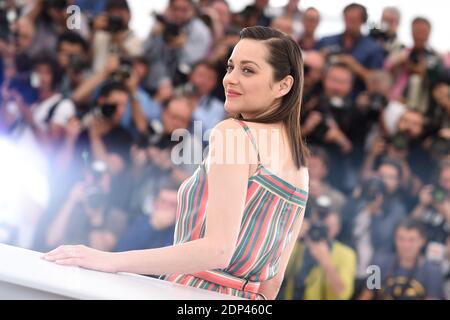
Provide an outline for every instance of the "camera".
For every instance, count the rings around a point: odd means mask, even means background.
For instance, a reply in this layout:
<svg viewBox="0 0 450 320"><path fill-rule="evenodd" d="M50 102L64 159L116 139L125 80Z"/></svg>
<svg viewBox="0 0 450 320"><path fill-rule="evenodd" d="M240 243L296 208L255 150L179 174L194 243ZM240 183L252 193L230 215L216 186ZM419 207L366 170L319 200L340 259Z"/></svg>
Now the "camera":
<svg viewBox="0 0 450 320"><path fill-rule="evenodd" d="M19 17L19 13L17 9L13 8L7 9L7 4L5 0L0 0L0 39L7 41L11 40L11 37L13 34L11 26L17 19Z"/></svg>
<svg viewBox="0 0 450 320"><path fill-rule="evenodd" d="M131 59L127 57L120 57L120 63L118 69L113 72L111 76L114 81L119 82L124 82L130 78L133 68L133 63Z"/></svg>
<svg viewBox="0 0 450 320"><path fill-rule="evenodd" d="M68 1L66 0L46 0L44 3L44 7L51 8L61 11L61 10L65 10L68 6Z"/></svg>
<svg viewBox="0 0 450 320"><path fill-rule="evenodd" d="M174 92L174 95L177 96L182 96L189 97L196 96L198 93L198 88L193 83L189 82L188 82L183 85L176 88Z"/></svg>
<svg viewBox="0 0 450 320"><path fill-rule="evenodd" d="M377 197L378 195L382 195L385 194L385 188L384 183L382 179L377 177L373 177L368 180L364 182L362 187L361 198L365 199L366 201L370 202L374 201Z"/></svg>
<svg viewBox="0 0 450 320"><path fill-rule="evenodd" d="M443 202L445 200L447 193L442 187L438 186L434 186L432 193L433 201L439 204Z"/></svg>
<svg viewBox="0 0 450 320"><path fill-rule="evenodd" d="M440 156L445 156L449 154L450 152L450 140L440 136L439 136L434 139L433 138L432 144L430 149L430 153L433 155Z"/></svg>
<svg viewBox="0 0 450 320"><path fill-rule="evenodd" d="M126 30L127 27L121 16L115 15L108 15L108 20L106 30L107 31L111 33L117 33Z"/></svg>
<svg viewBox="0 0 450 320"><path fill-rule="evenodd" d="M308 237L311 241L316 242L328 239L328 231L327 226L322 221L327 217L331 210L331 198L325 195L322 195L312 200L312 211L317 214L318 221L312 223L308 231Z"/></svg>
<svg viewBox="0 0 450 320"><path fill-rule="evenodd" d="M181 34L181 31L182 27L177 24L171 22L166 19L163 15L154 13L155 19L164 26L164 30L162 36L163 40L167 43L169 43L172 41Z"/></svg>
<svg viewBox="0 0 450 320"><path fill-rule="evenodd" d="M369 109L374 112L378 113L380 112L387 106L388 102L387 98L382 94L380 93L373 93L369 95Z"/></svg>
<svg viewBox="0 0 450 320"><path fill-rule="evenodd" d="M372 23L369 28L369 36L375 39L376 40L380 40L384 42L390 39L389 38L387 27L386 24L377 25L376 23Z"/></svg>
<svg viewBox="0 0 450 320"><path fill-rule="evenodd" d="M71 54L73 55L69 55L69 69L73 71L76 74L78 74L85 70L89 67L88 63L84 60L82 56L75 54Z"/></svg>
<svg viewBox="0 0 450 320"><path fill-rule="evenodd" d="M137 143L138 148L144 149L150 146L160 146L162 138L164 134L164 129L163 125L159 120L155 119L154 119L149 122L147 129L149 131L147 136L142 135L138 138Z"/></svg>
<svg viewBox="0 0 450 320"><path fill-rule="evenodd" d="M337 45L331 45L326 47L328 60L332 64L336 62L336 60L337 56L344 53L344 52L343 48L339 45L335 44Z"/></svg>
<svg viewBox="0 0 450 320"><path fill-rule="evenodd" d="M91 185L86 189L86 200L89 207L93 209L97 209L101 207L106 203L107 197L100 185L101 179L107 171L107 164L101 161L96 161L92 163L90 170L93 176L93 181Z"/></svg>
<svg viewBox="0 0 450 320"><path fill-rule="evenodd" d="M387 142L392 145L395 149L400 150L405 150L409 149L410 144L411 140L408 135L404 132L399 131L395 134L387 139Z"/></svg>

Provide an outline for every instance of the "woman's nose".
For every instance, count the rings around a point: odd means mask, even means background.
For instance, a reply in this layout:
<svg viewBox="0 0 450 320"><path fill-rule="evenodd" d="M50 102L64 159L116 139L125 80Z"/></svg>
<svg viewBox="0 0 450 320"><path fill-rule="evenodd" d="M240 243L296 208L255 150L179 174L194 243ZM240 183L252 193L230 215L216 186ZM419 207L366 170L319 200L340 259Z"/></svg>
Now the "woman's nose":
<svg viewBox="0 0 450 320"><path fill-rule="evenodd" d="M226 73L223 79L223 84L225 87L230 84L234 85L238 83L238 80L236 75L235 70L231 70L231 71Z"/></svg>

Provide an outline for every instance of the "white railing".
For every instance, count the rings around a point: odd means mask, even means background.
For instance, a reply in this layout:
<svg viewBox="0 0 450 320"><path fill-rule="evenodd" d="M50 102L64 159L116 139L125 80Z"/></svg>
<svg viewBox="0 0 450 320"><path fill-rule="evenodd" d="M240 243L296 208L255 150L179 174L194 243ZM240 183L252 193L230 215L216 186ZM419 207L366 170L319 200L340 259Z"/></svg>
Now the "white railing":
<svg viewBox="0 0 450 320"><path fill-rule="evenodd" d="M107 300L114 299L123 300L127 299L172 300L218 300L237 299L236 297L185 286L135 274L123 273L114 274L100 272L74 267L61 266L40 259L42 253L11 246L0 244L0 299L103 299Z"/></svg>

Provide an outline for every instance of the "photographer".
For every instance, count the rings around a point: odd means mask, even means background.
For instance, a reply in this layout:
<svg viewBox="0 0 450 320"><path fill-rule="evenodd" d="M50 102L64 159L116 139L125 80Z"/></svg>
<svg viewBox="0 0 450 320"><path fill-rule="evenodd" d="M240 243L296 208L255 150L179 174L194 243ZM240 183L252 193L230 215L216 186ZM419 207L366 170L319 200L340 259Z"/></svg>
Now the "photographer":
<svg viewBox="0 0 450 320"><path fill-rule="evenodd" d="M324 78L323 85L324 90L319 98L317 106L306 112L304 116L303 130L307 138L309 143L321 145L326 148L332 163L335 168L330 174L330 182L334 185L342 190L352 190L356 181L356 174L353 169L359 167L362 160L364 142L370 123L365 112L353 103L350 95L352 86L352 74L348 67L343 64L337 63L329 66ZM358 122L358 126L353 125Z"/></svg>
<svg viewBox="0 0 450 320"><path fill-rule="evenodd" d="M439 82L435 87L432 92L432 96L434 100L435 104L432 117L432 121L436 128L450 128L450 85L443 82Z"/></svg>
<svg viewBox="0 0 450 320"><path fill-rule="evenodd" d="M115 247L114 251L124 251L155 248L168 246L173 244L175 221L177 205L177 198L178 184L175 184L169 180L160 183L157 194L149 207L147 211L140 213L131 223L120 238Z"/></svg>
<svg viewBox="0 0 450 320"><path fill-rule="evenodd" d="M381 279L381 289L372 290L367 288L360 294L359 299L364 300L374 299L381 300L410 300L443 299L443 279L442 274L437 265L427 260L421 255L421 251L426 241L426 234L421 224L411 219L404 219L396 226L394 234L395 246L395 253L379 256L375 258L372 264L380 268Z"/></svg>
<svg viewBox="0 0 450 320"><path fill-rule="evenodd" d="M67 30L67 23L69 16L67 9L70 4L68 0L39 0L35 1L31 1L24 7L22 17L30 20L35 30L35 40L33 44L33 51L38 55L46 53L49 54L55 52L58 37ZM80 27L74 30L87 40L90 32L87 19L81 11L80 13L79 20L81 23Z"/></svg>
<svg viewBox="0 0 450 320"><path fill-rule="evenodd" d="M406 215L406 208L404 204L400 192L401 168L397 161L386 159L380 165L377 171L377 175L364 182L355 190L353 199L349 199L346 206L343 210L344 214L343 219L343 227L339 239L355 248L358 256L357 281L357 293L361 288L367 275L366 269L375 254L391 251L391 242L395 225L399 221Z"/></svg>
<svg viewBox="0 0 450 320"><path fill-rule="evenodd" d="M66 243L77 244L85 244L101 250L109 251L113 249L126 226L127 221L127 217L125 213L119 209L111 206L111 199L115 196L111 191L111 173L105 162L93 162L90 168L85 172L83 180L75 184L66 200L50 225L46 238L46 246L50 248Z"/></svg>
<svg viewBox="0 0 450 320"><path fill-rule="evenodd" d="M345 7L343 12L345 25L345 30L342 34L326 37L320 40L316 45L316 49L320 50L327 56L328 60L346 64L357 77L352 92L352 97L354 97L364 89L364 83L367 79L370 70L382 68L384 59L383 50L379 44L373 38L361 35L361 27L367 22L368 16L365 6L353 3Z"/></svg>
<svg viewBox="0 0 450 320"><path fill-rule="evenodd" d="M302 111L301 121L305 121L305 114L313 109L318 103L320 95L323 90L322 85L324 75L325 67L325 61L323 57L320 53L316 51L311 50L304 53L304 85L303 90Z"/></svg>
<svg viewBox="0 0 450 320"><path fill-rule="evenodd" d="M60 82L61 73L57 62L48 57L40 57L34 61L31 73L19 73L3 85L3 103L12 103L9 109L1 108L10 114L9 130L11 135L18 143L22 143L35 145L51 153L58 150L64 138L64 129L70 118L75 115L75 107L72 101L63 97L58 91L58 85Z"/></svg>
<svg viewBox="0 0 450 320"><path fill-rule="evenodd" d="M397 33L400 22L400 12L398 8L394 7L385 7L383 10L380 24L378 27L376 24L371 26L369 30L369 35L373 38L378 41L383 48L385 57L398 53L405 46L399 41Z"/></svg>
<svg viewBox="0 0 450 320"><path fill-rule="evenodd" d="M335 239L340 230L340 215L331 205L331 199L325 196L321 196L311 203L311 224L305 222L298 241L295 246L285 273L284 285L278 297L282 299L332 300L339 299L348 299L352 296L356 264L356 256L353 250Z"/></svg>
<svg viewBox="0 0 450 320"><path fill-rule="evenodd" d="M80 119L74 118L69 123L63 149L59 155L60 165L62 172L71 165L78 166L86 153L93 160L101 160L107 164L113 175L122 172L128 165L130 161L130 150L132 143L132 137L130 133L119 124L129 99L129 92L126 86L119 82L111 82L105 84L101 89L94 108L90 112Z"/></svg>
<svg viewBox="0 0 450 320"><path fill-rule="evenodd" d="M303 27L303 31L299 38L298 42L303 50L309 51L310 50L314 50L317 44L316 31L319 25L321 17L320 18L320 13L317 9L313 7L308 7L304 12L301 19Z"/></svg>
<svg viewBox="0 0 450 320"><path fill-rule="evenodd" d="M391 100L399 100L403 102L410 108L415 109L427 116L430 112L430 102L429 100L431 91L438 80L442 62L438 54L428 46L428 42L431 31L431 24L429 20L421 17L416 17L412 23L412 29L413 47L404 49L397 54L390 57L386 60L385 67L387 70L393 73L395 80L390 95Z"/></svg>
<svg viewBox="0 0 450 320"><path fill-rule="evenodd" d="M82 82L88 78L88 70L90 67L90 63L88 54L89 50L89 43L77 33L68 30L59 36L57 46L57 57L58 63L63 73L61 88L61 91L64 96L71 97L73 92Z"/></svg>
<svg viewBox="0 0 450 320"><path fill-rule="evenodd" d="M206 57L212 44L212 36L208 27L196 16L195 9L195 4L193 0L170 0L167 10L165 15L156 15L157 23L145 43L145 56L149 57L151 62L149 75L146 82L149 90L158 94L158 90L167 90L167 87L175 87L185 82L187 75L195 63Z"/></svg>
<svg viewBox="0 0 450 320"><path fill-rule="evenodd" d="M94 21L92 35L93 67L94 73L104 69L108 58L112 53L120 56L134 57L142 55L143 49L141 40L129 28L129 24L131 17L130 9L126 0L108 0L105 10L105 13L97 16Z"/></svg>
<svg viewBox="0 0 450 320"><path fill-rule="evenodd" d="M216 86L218 81L217 72L214 65L204 60L203 60L194 65L192 71L189 75L189 80L185 85L181 86L175 90L175 94L180 94L188 97L189 98L194 109L193 116L193 121L201 121L202 127L204 133L213 128L214 126L225 118L224 103L212 95L212 91Z"/></svg>
<svg viewBox="0 0 450 320"><path fill-rule="evenodd" d="M242 28L258 25L261 26L269 26L271 22L271 17L269 17L267 13L268 9L269 1L267 0L254 0L252 4L247 5L244 9L235 16L235 23Z"/></svg>
<svg viewBox="0 0 450 320"><path fill-rule="evenodd" d="M326 150L318 146L310 145L309 149L310 151L310 156L308 160L310 183L309 195L315 198L325 195L329 197L337 211L341 212L346 202L346 196L337 189L331 186L327 181L327 177L330 170L330 161Z"/></svg>
<svg viewBox="0 0 450 320"><path fill-rule="evenodd" d="M419 202L412 213L412 217L422 223L425 227L428 242L427 245L427 254L430 259L440 262L444 259L446 242L450 235L450 164L449 160L443 160L439 165L435 174L433 184L424 186L419 195Z"/></svg>

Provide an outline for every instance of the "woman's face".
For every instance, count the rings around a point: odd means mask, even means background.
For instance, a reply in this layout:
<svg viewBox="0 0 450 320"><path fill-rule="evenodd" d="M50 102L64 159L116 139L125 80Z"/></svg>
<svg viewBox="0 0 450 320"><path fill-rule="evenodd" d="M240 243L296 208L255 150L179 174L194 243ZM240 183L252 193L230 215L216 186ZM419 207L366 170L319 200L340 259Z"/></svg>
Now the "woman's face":
<svg viewBox="0 0 450 320"><path fill-rule="evenodd" d="M224 106L226 111L232 114L236 114L241 113L244 118L255 118L273 108L281 96L283 95L280 89L280 82L273 81L273 69L266 60L269 54L268 49L264 43L260 41L249 39L243 39L238 42L233 51L228 61L227 72L223 80L226 99Z"/></svg>

